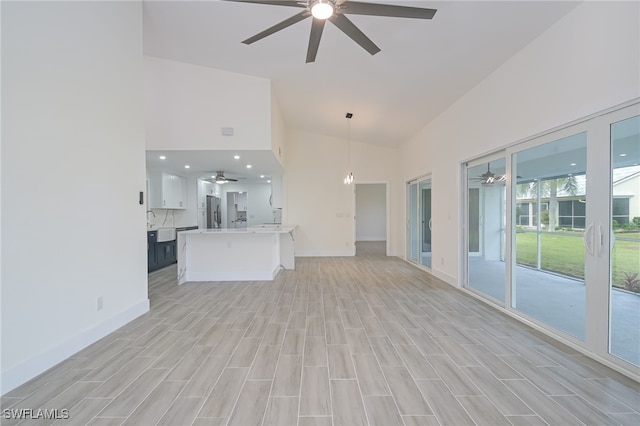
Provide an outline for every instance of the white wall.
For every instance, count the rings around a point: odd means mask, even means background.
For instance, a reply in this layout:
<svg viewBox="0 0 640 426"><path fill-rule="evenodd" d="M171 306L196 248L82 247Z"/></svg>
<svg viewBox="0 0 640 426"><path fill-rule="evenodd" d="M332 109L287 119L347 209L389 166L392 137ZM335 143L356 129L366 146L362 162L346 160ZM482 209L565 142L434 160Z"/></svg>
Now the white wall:
<svg viewBox="0 0 640 426"><path fill-rule="evenodd" d="M272 150L271 131L271 90L270 81L266 79L156 58L144 57L146 101L145 122L147 131L146 150L231 150L235 149L252 150ZM221 127L234 127L234 136L222 136Z"/></svg>
<svg viewBox="0 0 640 426"><path fill-rule="evenodd" d="M2 310L2 394L26 381L148 310L145 229L145 206L138 203L139 191L145 191L145 176L141 7L140 2L2 2L2 9ZM97 297L103 297L104 309L97 310Z"/></svg>
<svg viewBox="0 0 640 426"><path fill-rule="evenodd" d="M356 241L386 241L387 236L386 227L386 184L356 184Z"/></svg>
<svg viewBox="0 0 640 426"><path fill-rule="evenodd" d="M287 158L284 177L285 198L284 213L284 223L297 225L295 250L297 256L349 256L354 254L355 224L353 219L355 204L354 185L344 185L343 180L349 171L353 171L356 182L391 182L396 172L396 162L397 153L395 149L375 146L351 141L351 151L352 165L348 169L347 160L347 140L295 130L291 130L287 136ZM390 202L394 202L393 194L390 194ZM390 221L398 220L391 216Z"/></svg>
<svg viewBox="0 0 640 426"><path fill-rule="evenodd" d="M640 80L637 73L640 68L640 4L636 2L584 2L512 58L433 121L401 147L401 181L398 188L408 179L429 172L433 173L433 218L434 274L453 284L458 284L461 233L460 162L515 142L519 140L640 96ZM403 221L397 221L391 235L405 235ZM404 239L393 239L395 250L403 252ZM404 216L405 203L395 204L397 216Z"/></svg>

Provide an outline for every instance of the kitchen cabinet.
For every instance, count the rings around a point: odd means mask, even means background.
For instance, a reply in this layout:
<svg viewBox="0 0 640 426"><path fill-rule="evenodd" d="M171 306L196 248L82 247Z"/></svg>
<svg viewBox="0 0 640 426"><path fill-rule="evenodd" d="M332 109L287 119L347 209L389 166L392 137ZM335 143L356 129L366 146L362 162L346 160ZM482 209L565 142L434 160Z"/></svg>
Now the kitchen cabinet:
<svg viewBox="0 0 640 426"><path fill-rule="evenodd" d="M154 270L158 269L157 264L157 247L156 249L157 241L157 233L158 232L154 231L147 232L148 246L148 272L154 271Z"/></svg>
<svg viewBox="0 0 640 426"><path fill-rule="evenodd" d="M176 241L174 240L172 241L162 242L156 244L157 254L157 267L158 269L169 265L176 262Z"/></svg>
<svg viewBox="0 0 640 426"><path fill-rule="evenodd" d="M215 189L213 183L202 180L198 180L198 184L197 199L198 209L206 209L206 198L209 194L210 196L214 195Z"/></svg>
<svg viewBox="0 0 640 426"><path fill-rule="evenodd" d="M199 230L200 229L207 229L207 222L206 209L198 209L197 221Z"/></svg>
<svg viewBox="0 0 640 426"><path fill-rule="evenodd" d="M183 177L163 172L150 173L150 195L149 193L150 208L161 209L186 209L187 187L187 179Z"/></svg>
<svg viewBox="0 0 640 426"><path fill-rule="evenodd" d="M242 211L246 212L247 210L247 194L248 193L245 192L236 194L237 196L236 201L237 207L237 211Z"/></svg>

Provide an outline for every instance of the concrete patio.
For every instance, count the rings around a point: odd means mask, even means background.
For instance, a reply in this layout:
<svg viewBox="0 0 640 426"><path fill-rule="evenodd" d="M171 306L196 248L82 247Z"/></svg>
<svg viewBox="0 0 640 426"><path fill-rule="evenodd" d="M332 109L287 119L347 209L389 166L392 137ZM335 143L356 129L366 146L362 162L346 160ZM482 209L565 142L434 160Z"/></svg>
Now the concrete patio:
<svg viewBox="0 0 640 426"><path fill-rule="evenodd" d="M515 266L515 307L523 313L584 341L585 301L584 281L579 280L522 266ZM640 295L615 289L611 293L611 353L616 356L636 365L640 365ZM505 263L500 261L485 261L480 257L471 256L469 260L469 275L470 287L500 301L504 301Z"/></svg>

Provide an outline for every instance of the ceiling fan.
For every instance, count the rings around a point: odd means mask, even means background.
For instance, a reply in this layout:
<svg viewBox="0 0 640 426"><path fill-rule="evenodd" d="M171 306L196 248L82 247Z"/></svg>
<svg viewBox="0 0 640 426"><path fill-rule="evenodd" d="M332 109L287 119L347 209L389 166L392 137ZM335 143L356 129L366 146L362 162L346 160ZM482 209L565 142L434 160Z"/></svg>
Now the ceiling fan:
<svg viewBox="0 0 640 426"><path fill-rule="evenodd" d="M226 1L283 6L302 8L303 10L295 15L241 42L249 45L311 16L313 17L306 59L306 63L314 62L316 57L320 41L326 20L328 20L349 37L373 56L381 50L375 44L344 15L348 14L423 19L432 19L437 9L432 9L364 2L345 0L226 0Z"/></svg>
<svg viewBox="0 0 640 426"><path fill-rule="evenodd" d="M215 183L222 184L229 182L237 182L238 180L239 179L229 178L225 177L223 171L217 171L215 176L212 176L212 178Z"/></svg>
<svg viewBox="0 0 640 426"><path fill-rule="evenodd" d="M480 184L487 185L493 184L498 182L502 182L506 181L506 175L495 175L490 169L490 162L487 165L487 171L478 177L472 179L476 180L480 180Z"/></svg>

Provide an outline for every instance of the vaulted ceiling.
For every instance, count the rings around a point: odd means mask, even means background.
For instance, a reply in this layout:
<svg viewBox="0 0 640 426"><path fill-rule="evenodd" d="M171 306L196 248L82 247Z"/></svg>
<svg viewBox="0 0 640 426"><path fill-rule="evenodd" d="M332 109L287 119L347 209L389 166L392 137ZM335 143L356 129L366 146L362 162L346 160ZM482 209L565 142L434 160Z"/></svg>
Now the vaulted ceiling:
<svg viewBox="0 0 640 426"><path fill-rule="evenodd" d="M348 16L382 51L372 56L329 22L325 27L315 62L305 63L311 24L310 17L250 45L240 42L298 13L300 8L212 0L207 1L147 1L143 3L144 51L145 55L271 79L287 127L340 138L347 138L346 111L354 114L350 124L350 139L377 145L396 146L409 138L497 68L574 8L579 2L555 1L425 1L369 0L369 2L438 9L433 19L427 20L354 15Z"/></svg>

